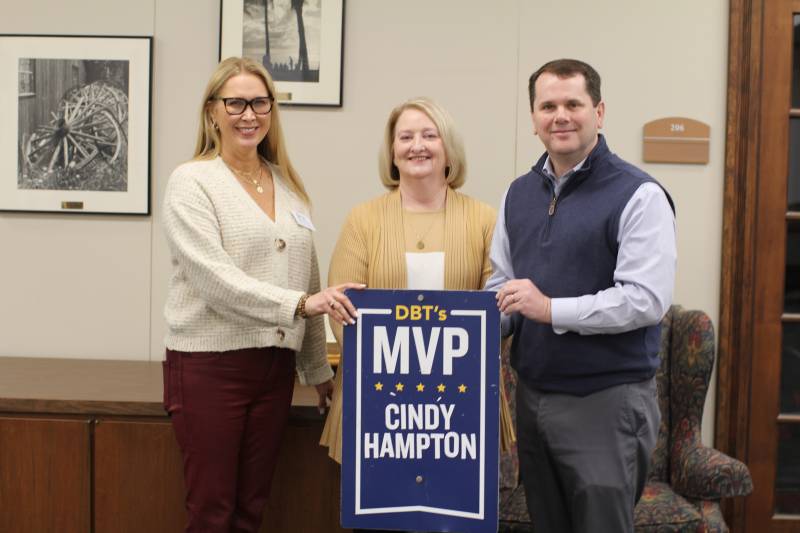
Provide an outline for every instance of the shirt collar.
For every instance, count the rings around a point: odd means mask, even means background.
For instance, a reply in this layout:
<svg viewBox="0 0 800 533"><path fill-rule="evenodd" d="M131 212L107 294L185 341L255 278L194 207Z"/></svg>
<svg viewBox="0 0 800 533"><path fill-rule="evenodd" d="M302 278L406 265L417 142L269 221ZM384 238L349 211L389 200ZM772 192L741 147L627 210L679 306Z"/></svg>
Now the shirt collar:
<svg viewBox="0 0 800 533"><path fill-rule="evenodd" d="M569 178L573 176L578 170L580 170L588 158L588 156L582 160L576 165L559 178L555 174L549 154L545 160L544 164L542 168L545 175L554 186L555 193L557 196Z"/></svg>

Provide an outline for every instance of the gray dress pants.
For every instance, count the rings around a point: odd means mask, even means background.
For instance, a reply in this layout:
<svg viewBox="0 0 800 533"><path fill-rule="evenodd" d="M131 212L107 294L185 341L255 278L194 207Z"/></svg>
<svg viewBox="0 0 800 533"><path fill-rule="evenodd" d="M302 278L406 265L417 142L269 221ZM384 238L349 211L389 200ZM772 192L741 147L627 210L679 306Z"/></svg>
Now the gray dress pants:
<svg viewBox="0 0 800 533"><path fill-rule="evenodd" d="M525 488L527 503L536 533L603 532L616 533L633 532L633 509L641 495L647 478L647 470L657 437L660 420L655 378L641 382L615 386L583 397L537 391L518 381L516 401L518 444L521 477Z"/></svg>

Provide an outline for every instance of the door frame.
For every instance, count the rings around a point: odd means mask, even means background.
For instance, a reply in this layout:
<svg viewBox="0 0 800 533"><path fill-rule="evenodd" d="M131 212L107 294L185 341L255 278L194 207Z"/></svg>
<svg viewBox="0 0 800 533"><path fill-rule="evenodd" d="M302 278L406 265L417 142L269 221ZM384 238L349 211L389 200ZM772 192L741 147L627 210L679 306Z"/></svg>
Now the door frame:
<svg viewBox="0 0 800 533"><path fill-rule="evenodd" d="M777 397L752 392L776 387L780 379L780 359L756 360L756 353L780 353L780 310L773 302L782 295L782 276L763 276L765 265L786 262L781 241L785 244L785 220L778 220L776 208L785 197L785 188L776 188L769 183L770 177L786 175L787 158L763 155L763 150L780 147L787 154L788 130L775 133L770 127L788 120L788 106L769 105L788 96L791 82L791 56L773 53L784 44L779 41L787 31L788 18L784 20L782 11L790 7L796 12L800 11L800 0L730 0L727 111L719 329L717 407L715 447L747 463L753 475L755 490L752 496L725 501L723 505L726 520L733 531L756 530L757 525L770 524L773 531L788 530L798 523L794 520L773 520L775 468L777 451L774 441L779 404ZM765 49L774 51L766 58ZM771 143L762 145L762 137Z"/></svg>

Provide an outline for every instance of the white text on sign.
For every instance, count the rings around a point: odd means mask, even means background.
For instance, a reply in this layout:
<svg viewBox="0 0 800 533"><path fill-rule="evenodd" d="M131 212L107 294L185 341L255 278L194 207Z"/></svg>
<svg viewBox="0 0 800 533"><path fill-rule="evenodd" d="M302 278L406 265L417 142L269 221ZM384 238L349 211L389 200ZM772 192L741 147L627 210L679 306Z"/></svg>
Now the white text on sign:
<svg viewBox="0 0 800 533"><path fill-rule="evenodd" d="M387 374L395 374L399 360L400 367L399 374L408 374L410 362L410 332L413 336L414 344L421 375L431 375L440 336L443 338L442 363L442 375L453 375L453 360L464 356L468 351L469 341L467 332L464 328L456 327L436 327L430 328L430 337L427 344L423 336L423 330L428 328L413 326L399 326L396 330L394 340L390 343L388 328L384 326L377 326L374 330L373 353L373 373L379 374L384 372L383 365Z"/></svg>

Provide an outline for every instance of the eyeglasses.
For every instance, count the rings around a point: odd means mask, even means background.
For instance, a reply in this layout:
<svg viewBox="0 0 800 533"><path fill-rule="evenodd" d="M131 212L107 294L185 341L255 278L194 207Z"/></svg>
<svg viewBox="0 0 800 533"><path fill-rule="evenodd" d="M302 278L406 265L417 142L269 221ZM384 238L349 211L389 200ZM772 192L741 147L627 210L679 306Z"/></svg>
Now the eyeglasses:
<svg viewBox="0 0 800 533"><path fill-rule="evenodd" d="M273 105L273 97L268 96L266 97L257 97L250 100L234 97L226 98L216 97L211 99L216 100L221 100L224 104L226 112L230 115L243 115L248 105L256 115L265 115L270 113Z"/></svg>

